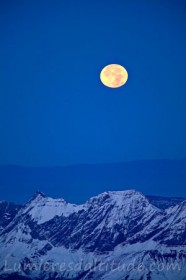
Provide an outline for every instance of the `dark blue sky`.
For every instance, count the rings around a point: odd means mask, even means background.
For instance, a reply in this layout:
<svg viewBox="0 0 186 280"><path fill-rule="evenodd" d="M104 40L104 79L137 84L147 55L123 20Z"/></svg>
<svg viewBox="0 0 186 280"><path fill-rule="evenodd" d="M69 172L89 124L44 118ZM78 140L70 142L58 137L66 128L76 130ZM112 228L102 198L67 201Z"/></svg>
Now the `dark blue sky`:
<svg viewBox="0 0 186 280"><path fill-rule="evenodd" d="M186 32L185 1L176 0L132 1L119 0L69 1L0 1L0 8L0 126L0 164L18 164L27 166L58 165L65 165L79 163L118 162L128 160L169 158L177 159L186 157L186 81L185 77L186 69ZM126 85L118 89L112 89L104 87L99 80L99 73L104 66L111 63L119 63L128 69L129 79Z"/></svg>

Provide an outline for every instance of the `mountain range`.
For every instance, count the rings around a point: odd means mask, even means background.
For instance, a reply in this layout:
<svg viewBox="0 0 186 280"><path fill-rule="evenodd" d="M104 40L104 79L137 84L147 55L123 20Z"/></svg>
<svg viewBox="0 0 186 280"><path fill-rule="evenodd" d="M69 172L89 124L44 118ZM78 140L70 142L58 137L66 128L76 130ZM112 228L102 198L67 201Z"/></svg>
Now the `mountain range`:
<svg viewBox="0 0 186 280"><path fill-rule="evenodd" d="M166 198L151 196L147 197L135 190L127 190L123 191L107 191L88 199L85 203L78 205L69 203L62 199L53 199L38 191L25 205L17 205L4 201L0 202L0 279L35 279L39 280L56 279L65 280L69 279L80 280L94 279L99 280L159 280L163 279L176 280L186 280L186 200L177 198Z"/></svg>

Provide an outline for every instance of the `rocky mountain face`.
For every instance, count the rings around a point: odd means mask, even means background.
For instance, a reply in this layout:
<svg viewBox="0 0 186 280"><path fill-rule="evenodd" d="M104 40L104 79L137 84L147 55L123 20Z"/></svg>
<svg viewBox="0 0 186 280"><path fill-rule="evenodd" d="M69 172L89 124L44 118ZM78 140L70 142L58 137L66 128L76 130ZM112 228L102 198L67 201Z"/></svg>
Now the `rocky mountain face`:
<svg viewBox="0 0 186 280"><path fill-rule="evenodd" d="M152 204L148 198L134 190L119 191L105 192L91 198L85 203L81 205L71 204L62 199L52 199L39 192L35 194L31 200L23 206L14 209L8 211L6 207L0 209L6 213L10 213L11 217L8 222L2 223L2 229L0 235L0 279L61 279L65 280L69 279L84 280L89 279L132 280L158 280L162 279L179 280L186 280L186 200L165 209L159 208Z"/></svg>
<svg viewBox="0 0 186 280"><path fill-rule="evenodd" d="M167 197L151 196L146 196L150 202L152 204L157 207L161 209L165 209L164 210L172 206L175 206L186 200L185 198L181 197L171 197L165 198Z"/></svg>
<svg viewBox="0 0 186 280"><path fill-rule="evenodd" d="M13 220L15 216L21 208L23 206L17 205L13 204L15 203L11 203L4 201L0 201L0 232Z"/></svg>

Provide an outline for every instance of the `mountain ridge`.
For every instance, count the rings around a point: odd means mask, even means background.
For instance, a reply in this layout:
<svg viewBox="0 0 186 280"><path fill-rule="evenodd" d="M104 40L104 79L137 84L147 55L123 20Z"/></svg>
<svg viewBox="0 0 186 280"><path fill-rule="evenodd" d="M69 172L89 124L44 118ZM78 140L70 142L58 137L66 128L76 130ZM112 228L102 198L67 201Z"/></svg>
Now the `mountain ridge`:
<svg viewBox="0 0 186 280"><path fill-rule="evenodd" d="M78 280L98 279L102 280L106 279L149 280L157 280L167 278L173 280L185 280L186 268L186 201L166 209L160 209L153 205L142 193L135 190L125 190L123 191L107 191L91 198L82 205L70 204L63 199L53 199L39 192L21 208L0 234L0 271L1 279L11 279L12 273L16 273L13 277L26 277L30 279L44 280L49 279L74 279ZM129 271L120 271L118 268L120 264L125 265L131 264L135 260L135 267L142 263L146 267L140 271L133 269ZM68 265L62 272L57 266L54 270L43 271L44 263L54 265L62 260ZM165 269L158 271L158 266L170 263L180 266L180 270L171 269L171 273ZM37 270L23 269L29 265L38 265L42 263L41 267ZM11 270L15 262L20 264L21 269L15 272ZM115 262L115 269L106 269L110 262ZM68 269L69 262L74 266L78 265L80 269ZM98 269L100 263L103 263L104 272ZM5 264L10 270L4 271ZM155 270L150 269L154 263ZM89 269L85 268L89 263Z"/></svg>

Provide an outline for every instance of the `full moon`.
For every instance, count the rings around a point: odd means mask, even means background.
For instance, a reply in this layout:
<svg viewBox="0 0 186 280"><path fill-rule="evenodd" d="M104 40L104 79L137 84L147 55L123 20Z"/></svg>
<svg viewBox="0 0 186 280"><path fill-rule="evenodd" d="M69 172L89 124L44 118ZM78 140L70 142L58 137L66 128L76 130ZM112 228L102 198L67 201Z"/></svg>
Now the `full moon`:
<svg viewBox="0 0 186 280"><path fill-rule="evenodd" d="M108 87L113 88L117 88L122 86L127 82L128 78L128 74L125 68L120 65L116 64L110 64L103 68L100 74L100 78L103 84Z"/></svg>

